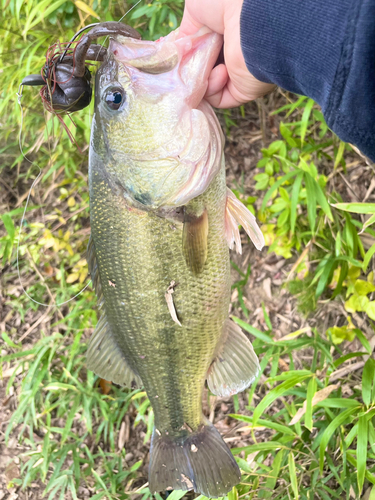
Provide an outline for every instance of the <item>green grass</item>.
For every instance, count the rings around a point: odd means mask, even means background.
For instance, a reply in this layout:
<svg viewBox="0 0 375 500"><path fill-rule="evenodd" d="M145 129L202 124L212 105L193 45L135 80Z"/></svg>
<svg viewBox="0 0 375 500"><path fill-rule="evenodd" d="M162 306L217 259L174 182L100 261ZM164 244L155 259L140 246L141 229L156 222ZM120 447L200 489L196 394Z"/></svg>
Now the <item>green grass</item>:
<svg viewBox="0 0 375 500"><path fill-rule="evenodd" d="M249 264L245 270L233 263L241 278L233 286L238 290L238 322L251 336L263 369L246 396L246 409L240 413L238 399L234 397L232 418L247 425L249 445L232 449L243 473L241 484L228 495L228 500L241 498L300 499L359 498L371 488L370 500L375 499L375 368L370 341L375 318L374 283L374 204L345 203L335 181L339 173L346 176L353 164L353 152L329 132L320 111L308 98L295 98L273 113L283 117L279 127L279 138L263 149L255 180L259 203L240 184L235 192L260 218L271 251L296 264L286 285L296 296L302 311L311 317L323 302L343 305L349 318L338 312L336 322L294 332L279 340L264 309L266 329L257 329L245 321L251 313L243 300L252 268ZM118 446L121 424L130 410L144 433L144 450L148 447L154 417L145 393L112 387L110 394L101 394L96 377L84 367L88 338L97 320L94 294L89 288L58 313L51 306L49 327L40 326L32 332L33 341L25 349L15 326L3 333L4 351L2 365L18 369L7 381L7 388L19 387L18 404L5 430L7 440L17 425L19 441L28 449L22 461L20 477L13 482L25 488L39 479L47 499L79 498L78 489L83 485L90 487L93 499L151 498L139 459L130 466L124 456L133 450ZM32 298L50 305L66 301L81 290L88 276L84 258L88 237L87 145L90 131L90 113L87 109L74 115L77 128L66 122L84 152L80 154L56 122L44 115L36 89L25 89L22 101L24 108L23 146L25 153L43 169L38 192L36 188L24 224L20 247L21 275ZM97 20L72 2L2 1L0 33L4 71L0 73L1 153L1 177L23 195L36 177L38 168L24 161L18 150L19 112L15 95L22 77L40 69L49 44L69 39L79 26ZM0 239L0 257L6 269L6 305L25 324L29 309L38 317L46 310L17 292L15 264L18 229L23 209L15 198L2 215L3 228ZM181 17L182 2L167 0L138 4L125 19L147 38L155 39L176 27ZM118 20L135 2L94 1L86 3L103 20ZM223 116L228 132L247 114L244 107L237 116L228 110ZM340 376L340 370L359 360L364 368ZM183 493L175 491L168 499L179 500ZM350 349L355 341L359 350ZM33 269L39 269L43 280Z"/></svg>

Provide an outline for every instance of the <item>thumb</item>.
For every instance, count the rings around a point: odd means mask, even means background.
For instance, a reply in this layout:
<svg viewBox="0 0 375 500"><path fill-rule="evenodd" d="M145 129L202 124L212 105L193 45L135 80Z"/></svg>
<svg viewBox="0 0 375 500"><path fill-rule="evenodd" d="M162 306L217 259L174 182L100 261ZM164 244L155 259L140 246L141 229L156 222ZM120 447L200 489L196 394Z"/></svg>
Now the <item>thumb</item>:
<svg viewBox="0 0 375 500"><path fill-rule="evenodd" d="M204 25L191 15L186 5L185 6L184 12L183 16L179 30L179 35L186 36L194 34L202 27L204 26Z"/></svg>

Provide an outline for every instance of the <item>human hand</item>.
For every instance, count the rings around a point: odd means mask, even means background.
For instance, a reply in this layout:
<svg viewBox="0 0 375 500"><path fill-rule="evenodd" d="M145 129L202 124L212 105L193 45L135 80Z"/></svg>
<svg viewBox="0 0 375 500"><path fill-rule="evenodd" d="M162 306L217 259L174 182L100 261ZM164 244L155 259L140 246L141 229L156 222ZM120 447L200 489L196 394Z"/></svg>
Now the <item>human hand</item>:
<svg viewBox="0 0 375 500"><path fill-rule="evenodd" d="M184 13L180 28L180 34L189 35L196 33L202 26L207 26L212 30L224 36L224 54L225 64L220 64L214 68L210 74L207 91L205 97L210 104L218 108L228 108L238 106L262 96L273 90L275 85L259 81L247 69L241 48L240 39L240 17L243 0L185 0L185 6Z"/></svg>

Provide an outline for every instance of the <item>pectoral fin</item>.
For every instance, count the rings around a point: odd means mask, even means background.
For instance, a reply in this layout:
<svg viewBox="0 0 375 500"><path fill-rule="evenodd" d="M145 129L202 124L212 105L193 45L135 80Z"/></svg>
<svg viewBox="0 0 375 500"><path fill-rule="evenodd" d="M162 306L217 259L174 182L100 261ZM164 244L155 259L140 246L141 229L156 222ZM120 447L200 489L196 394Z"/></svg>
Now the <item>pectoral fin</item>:
<svg viewBox="0 0 375 500"><path fill-rule="evenodd" d="M234 242L236 245L236 251L241 254L242 250L241 241L238 226L241 225L250 238L253 243L258 250L262 249L265 243L263 235L256 221L256 218L234 194L230 189L227 189L226 213L225 228L226 238L230 249L233 249Z"/></svg>
<svg viewBox="0 0 375 500"><path fill-rule="evenodd" d="M249 386L256 377L259 371L259 362L257 357L249 340L242 331L239 326L229 319L224 323L223 338L223 342L208 372L207 380L210 391L214 394L223 397L239 393Z"/></svg>
<svg viewBox="0 0 375 500"><path fill-rule="evenodd" d="M185 214L183 229L182 241L183 253L187 264L194 274L198 274L202 271L207 258L208 219L207 210L204 210L202 214L198 217L190 214Z"/></svg>

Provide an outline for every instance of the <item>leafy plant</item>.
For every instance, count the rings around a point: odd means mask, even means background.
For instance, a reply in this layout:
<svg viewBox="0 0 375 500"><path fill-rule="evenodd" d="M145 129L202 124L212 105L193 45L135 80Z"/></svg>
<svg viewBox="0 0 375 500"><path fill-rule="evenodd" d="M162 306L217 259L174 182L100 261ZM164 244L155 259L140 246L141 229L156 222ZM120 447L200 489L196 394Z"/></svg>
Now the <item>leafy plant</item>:
<svg viewBox="0 0 375 500"><path fill-rule="evenodd" d="M87 146L89 142L91 109L74 114L75 125L66 119L66 123L84 152L80 154L50 116L41 114L41 102L34 89L24 89L22 143L25 154L42 168L42 176L32 193L19 244L21 278L33 300L50 305L47 310L21 293L16 281L16 246L25 197L39 169L25 161L18 148L20 120L16 92L23 76L40 71L48 46L58 38L65 42L83 25L100 20L118 20L132 8L125 18L146 38L157 40L179 24L184 2L171 0L114 2L107 0L21 2L2 0L0 15L2 23L1 84L1 177L12 196L1 216L0 257L7 272L3 274L4 307L20 321L2 331L3 351L2 364L9 396L16 389L18 402L4 431L7 440L16 431L25 448L20 474L12 483L26 488L38 479L44 486L44 497L50 499L81 498L79 488L86 486L94 500L107 499L152 498L143 475L144 462L136 457L129 465L129 444L123 445L123 422L131 413L135 430L142 429L145 450L149 444L154 417L145 392L124 390L112 385L108 393L101 392L98 379L84 367L87 341L97 320L94 294L89 288L62 309L53 307L79 293L88 277L84 258L88 237ZM243 425L237 429L249 444L232 449L243 474L241 483L225 497L229 500L242 498L303 499L359 498L365 493L375 498L375 364L372 356L372 342L355 318L359 314L371 332L374 318L374 203L345 203L332 181L338 173L351 171L347 159L351 149L331 134L321 113L310 99L300 97L273 112L273 116L282 116L278 139L263 148L255 179L262 206L258 212L270 251L293 261L288 288L296 294L306 314L318 307L320 300L342 302L349 315L337 315L338 321L325 327L305 327L278 338L264 307L265 326L263 331L243 320L252 314L245 300L253 266L232 265L240 277L233 287L238 293L237 303L244 316L235 320L254 340L254 347L261 360L261 372L246 396L245 407L240 410L239 397L233 397L231 418ZM256 213L257 197L249 196L241 178L234 192ZM228 132L248 111L242 106L237 120L233 111L225 111L221 117ZM174 491L168 500L179 500L185 493ZM31 319L20 340L18 329ZM40 320L51 315L50 326ZM359 351L346 347L359 345Z"/></svg>
<svg viewBox="0 0 375 500"><path fill-rule="evenodd" d="M343 203L339 193L329 190L327 185L328 177L317 170L316 163L326 156L325 149L334 144L334 138L328 136L328 130L321 112L313 108L312 101L302 96L296 102L280 108L276 113L288 110L287 116L303 106L302 120L280 124L280 134L284 138L273 142L266 148L262 149L263 158L257 164L258 169L264 169L264 173L255 174L256 189L266 192L263 198L259 217L264 223L265 236L270 246L269 250L290 259L294 250L302 253L297 263L306 258L305 248L310 252L313 261L319 261L307 286L314 288L316 297L321 296L327 289L336 270L340 270L331 298L338 296L342 290L344 281L347 277L350 266L366 271L370 261L375 252L374 244L366 253L361 237L364 233L375 237L375 234L370 227L373 222L373 215L363 223L352 217L350 213L374 214L374 203ZM343 152L345 148L339 143L334 168L340 163L344 166ZM317 136L310 130L319 131Z"/></svg>

